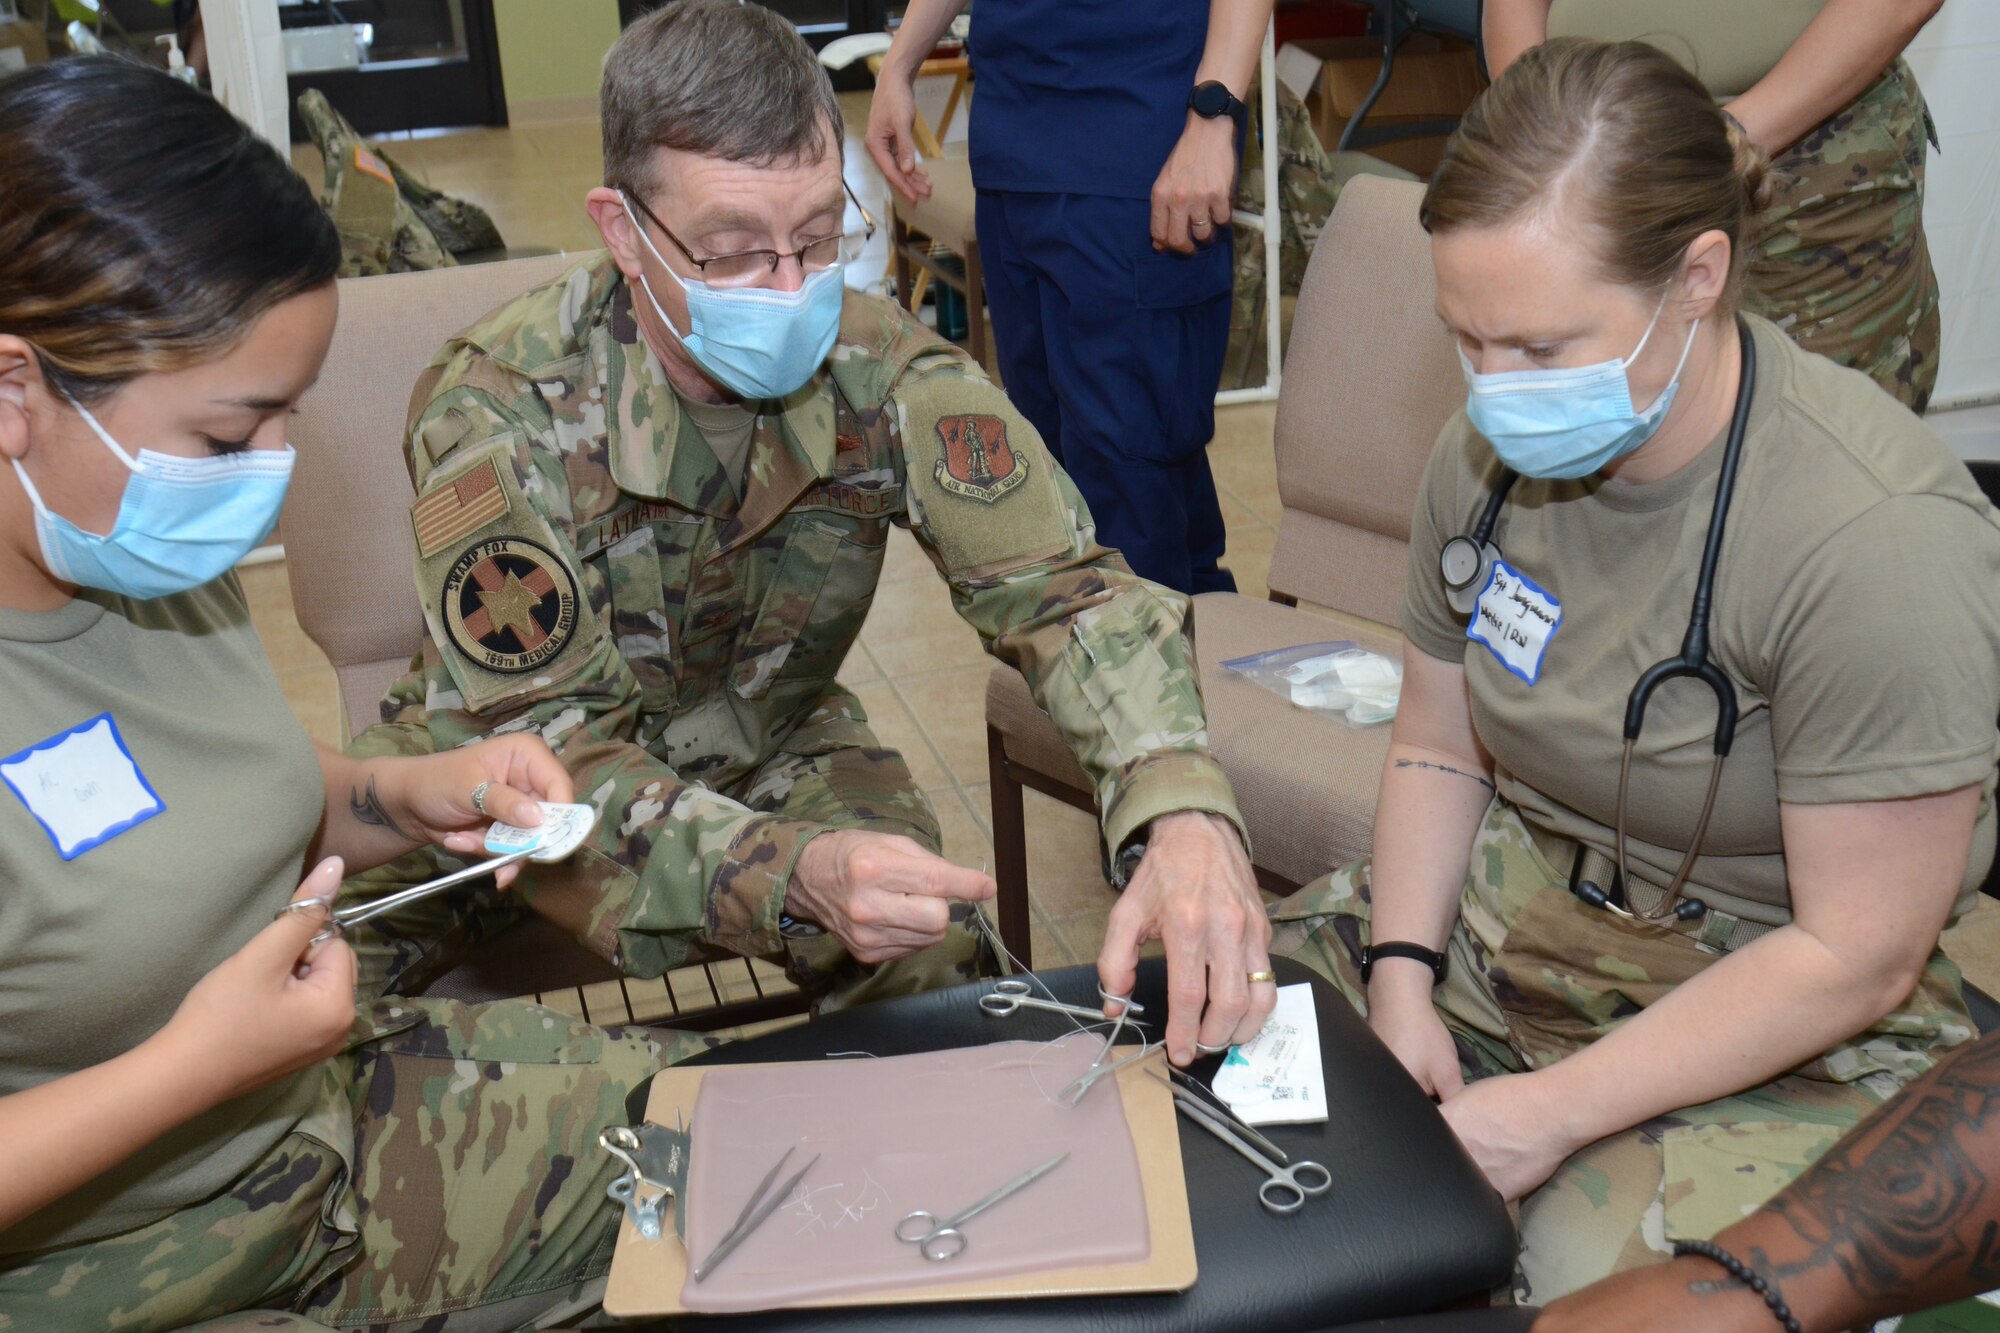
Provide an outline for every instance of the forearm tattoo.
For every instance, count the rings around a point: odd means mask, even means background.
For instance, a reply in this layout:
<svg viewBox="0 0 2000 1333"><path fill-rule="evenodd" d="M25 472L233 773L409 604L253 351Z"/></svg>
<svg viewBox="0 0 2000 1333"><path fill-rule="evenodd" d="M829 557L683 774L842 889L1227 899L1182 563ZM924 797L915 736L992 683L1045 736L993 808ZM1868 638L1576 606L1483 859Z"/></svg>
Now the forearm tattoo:
<svg viewBox="0 0 2000 1333"><path fill-rule="evenodd" d="M1427 761L1407 759L1397 759L1394 767L1433 770L1465 778L1475 782L1490 792L1497 791L1493 783L1475 774L1467 773L1447 765Z"/></svg>
<svg viewBox="0 0 2000 1333"><path fill-rule="evenodd" d="M419 841L396 824L384 808L378 795L375 778L371 775L367 780L365 790L351 787L349 805L351 816L360 824L382 828L404 841Z"/></svg>
<svg viewBox="0 0 2000 1333"><path fill-rule="evenodd" d="M1925 1075L1835 1145L1793 1185L1768 1204L1813 1249L1803 1260L1773 1266L1762 1252L1745 1260L1778 1283L1835 1268L1862 1300L1906 1310L2000 1287L2000 1104L2000 1040L1981 1040Z"/></svg>

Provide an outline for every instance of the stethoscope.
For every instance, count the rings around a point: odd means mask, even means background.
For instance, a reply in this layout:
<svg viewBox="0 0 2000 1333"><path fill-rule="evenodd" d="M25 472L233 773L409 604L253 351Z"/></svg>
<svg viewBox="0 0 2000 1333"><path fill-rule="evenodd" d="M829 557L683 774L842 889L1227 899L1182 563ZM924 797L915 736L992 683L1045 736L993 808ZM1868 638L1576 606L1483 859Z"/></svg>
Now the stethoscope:
<svg viewBox="0 0 2000 1333"><path fill-rule="evenodd" d="M1616 875L1610 893L1579 877L1581 855L1572 871L1570 890L1588 904L1637 921L1695 920L1707 912L1707 905L1698 898L1681 899L1681 891L1701 850L1715 805L1723 764L1733 743L1739 704L1733 684L1709 656L1709 621L1720 550L1755 387L1756 355L1751 332L1740 317L1736 320L1741 352L1741 373L1688 624L1679 654L1656 663L1641 674L1629 694L1624 718L1621 766L1615 807ZM1693 839L1660 903L1644 914L1632 912L1622 904L1627 873L1627 794L1632 761L1650 697L1663 682L1676 677L1693 677L1708 685L1717 698L1717 714L1711 774ZM1440 568L1450 603L1460 614L1472 614L1501 554L1491 538L1499 513L1518 474L1504 468L1471 533L1452 537L1440 552Z"/></svg>

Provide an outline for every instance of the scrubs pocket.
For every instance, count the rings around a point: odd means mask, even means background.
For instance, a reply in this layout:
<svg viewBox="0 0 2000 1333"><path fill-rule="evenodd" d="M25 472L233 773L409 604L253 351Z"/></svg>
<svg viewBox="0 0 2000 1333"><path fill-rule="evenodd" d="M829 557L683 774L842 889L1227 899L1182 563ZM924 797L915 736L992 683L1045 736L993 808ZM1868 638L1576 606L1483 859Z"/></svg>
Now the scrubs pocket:
<svg viewBox="0 0 2000 1333"><path fill-rule="evenodd" d="M1228 227L1217 232L1213 240L1190 255L1167 253L1148 253L1137 259L1134 268L1136 306L1143 310L1168 310L1194 305L1211 299L1228 297L1233 289L1233 250Z"/></svg>

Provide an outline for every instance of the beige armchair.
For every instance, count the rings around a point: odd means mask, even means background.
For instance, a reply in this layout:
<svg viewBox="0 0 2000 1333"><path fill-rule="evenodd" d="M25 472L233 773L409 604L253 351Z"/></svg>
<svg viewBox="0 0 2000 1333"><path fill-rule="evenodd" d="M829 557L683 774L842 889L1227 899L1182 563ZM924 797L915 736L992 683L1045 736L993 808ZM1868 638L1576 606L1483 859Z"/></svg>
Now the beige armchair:
<svg viewBox="0 0 2000 1333"><path fill-rule="evenodd" d="M334 665L349 736L379 721L378 705L388 685L407 671L424 629L413 583L414 542L407 512L414 497L402 447L410 394L418 376L448 338L493 308L574 265L576 257L550 256L341 281L338 327L317 385L305 396L292 430L299 456L281 527L296 612L301 625Z"/></svg>
<svg viewBox="0 0 2000 1333"><path fill-rule="evenodd" d="M1410 527L1421 475L1438 432L1463 400L1463 380L1450 340L1433 313L1434 287L1427 238L1416 220L1422 185L1363 176L1347 184L1308 265L1285 358L1275 430L1277 476L1283 508L1269 577L1270 601L1221 592L1194 598L1196 643L1213 751L1231 780L1251 835L1255 868L1264 887L1282 893L1368 851L1388 726L1360 729L1299 709L1221 667L1221 662L1251 653L1324 640L1352 639L1371 649L1399 654L1398 611L1407 564ZM988 679L987 714L997 875L1003 897L1027 888L1024 787L1094 810L1087 778L1014 671L1002 666Z"/></svg>

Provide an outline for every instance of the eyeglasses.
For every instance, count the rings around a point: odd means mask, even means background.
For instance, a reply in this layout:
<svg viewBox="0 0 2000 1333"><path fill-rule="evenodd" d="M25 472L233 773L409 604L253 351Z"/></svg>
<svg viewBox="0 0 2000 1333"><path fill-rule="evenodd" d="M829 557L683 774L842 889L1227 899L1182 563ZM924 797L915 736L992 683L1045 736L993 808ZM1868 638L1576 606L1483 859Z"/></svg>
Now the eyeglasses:
<svg viewBox="0 0 2000 1333"><path fill-rule="evenodd" d="M775 271L782 259L796 258L803 272L812 273L856 259L877 230L874 219L843 178L843 189L861 215L865 229L816 239L791 252L760 249L699 258L658 217L633 188L620 191L697 268L703 280L717 287L750 286Z"/></svg>

